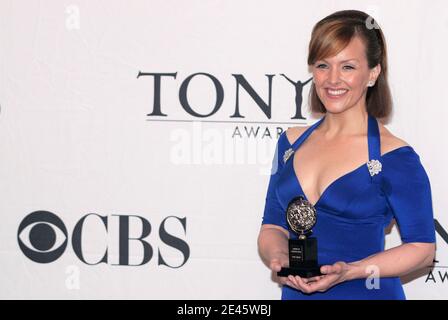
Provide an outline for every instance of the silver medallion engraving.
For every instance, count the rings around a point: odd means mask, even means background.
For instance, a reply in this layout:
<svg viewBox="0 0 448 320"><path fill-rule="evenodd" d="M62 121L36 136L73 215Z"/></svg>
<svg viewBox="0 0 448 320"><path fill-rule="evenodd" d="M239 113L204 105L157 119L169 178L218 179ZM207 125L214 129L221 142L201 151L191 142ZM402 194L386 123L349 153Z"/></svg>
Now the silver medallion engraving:
<svg viewBox="0 0 448 320"><path fill-rule="evenodd" d="M299 196L290 202L288 206L286 215L287 217L287 221L292 230L298 234L299 234L299 238L306 238L304 234L311 230L316 223L317 217L316 210L312 204L306 200L303 196Z"/></svg>

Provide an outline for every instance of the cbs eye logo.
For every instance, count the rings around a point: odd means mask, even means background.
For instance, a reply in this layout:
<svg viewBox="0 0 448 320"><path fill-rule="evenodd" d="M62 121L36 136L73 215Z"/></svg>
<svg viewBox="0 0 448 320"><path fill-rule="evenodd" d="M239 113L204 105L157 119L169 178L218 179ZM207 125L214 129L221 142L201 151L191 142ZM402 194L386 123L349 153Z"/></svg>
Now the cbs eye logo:
<svg viewBox="0 0 448 320"><path fill-rule="evenodd" d="M67 230L62 220L53 213L46 211L35 211L24 218L24 219L19 226L18 233L18 243L23 253L31 260L40 263L49 263L58 259L64 252L66 248L68 235Z"/></svg>

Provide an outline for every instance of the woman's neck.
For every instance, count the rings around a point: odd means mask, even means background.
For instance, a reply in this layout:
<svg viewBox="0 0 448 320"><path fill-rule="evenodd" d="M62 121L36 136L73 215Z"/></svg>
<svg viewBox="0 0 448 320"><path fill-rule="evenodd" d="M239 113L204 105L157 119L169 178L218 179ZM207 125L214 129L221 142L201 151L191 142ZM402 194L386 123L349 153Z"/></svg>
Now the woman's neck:
<svg viewBox="0 0 448 320"><path fill-rule="evenodd" d="M347 110L343 112L339 113L335 113L327 112L325 118L323 122L317 129L323 137L327 140L338 138L349 137L363 135L367 135L368 119L368 112L364 109L360 109L356 110Z"/></svg>

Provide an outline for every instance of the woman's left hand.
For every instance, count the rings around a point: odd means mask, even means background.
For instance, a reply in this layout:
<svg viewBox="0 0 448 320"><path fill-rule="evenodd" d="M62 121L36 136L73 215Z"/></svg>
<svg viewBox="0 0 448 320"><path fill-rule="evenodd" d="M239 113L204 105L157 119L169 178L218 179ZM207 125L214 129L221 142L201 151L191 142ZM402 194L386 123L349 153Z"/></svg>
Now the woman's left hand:
<svg viewBox="0 0 448 320"><path fill-rule="evenodd" d="M324 275L310 278L302 278L298 276L288 276L288 285L301 291L305 293L319 292L323 292L336 285L342 282L347 280L347 274L350 268L348 264L344 262L337 262L332 265L325 265L321 267L321 273Z"/></svg>

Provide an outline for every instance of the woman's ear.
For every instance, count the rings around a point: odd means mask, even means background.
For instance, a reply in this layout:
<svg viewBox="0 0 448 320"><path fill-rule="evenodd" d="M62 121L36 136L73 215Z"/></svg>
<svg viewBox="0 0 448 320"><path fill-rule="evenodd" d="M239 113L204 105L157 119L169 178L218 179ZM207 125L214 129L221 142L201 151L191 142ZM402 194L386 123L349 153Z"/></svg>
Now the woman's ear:
<svg viewBox="0 0 448 320"><path fill-rule="evenodd" d="M382 65L378 64L373 68L371 70L370 76L371 81L377 82L376 81L378 78L381 72L381 66Z"/></svg>

